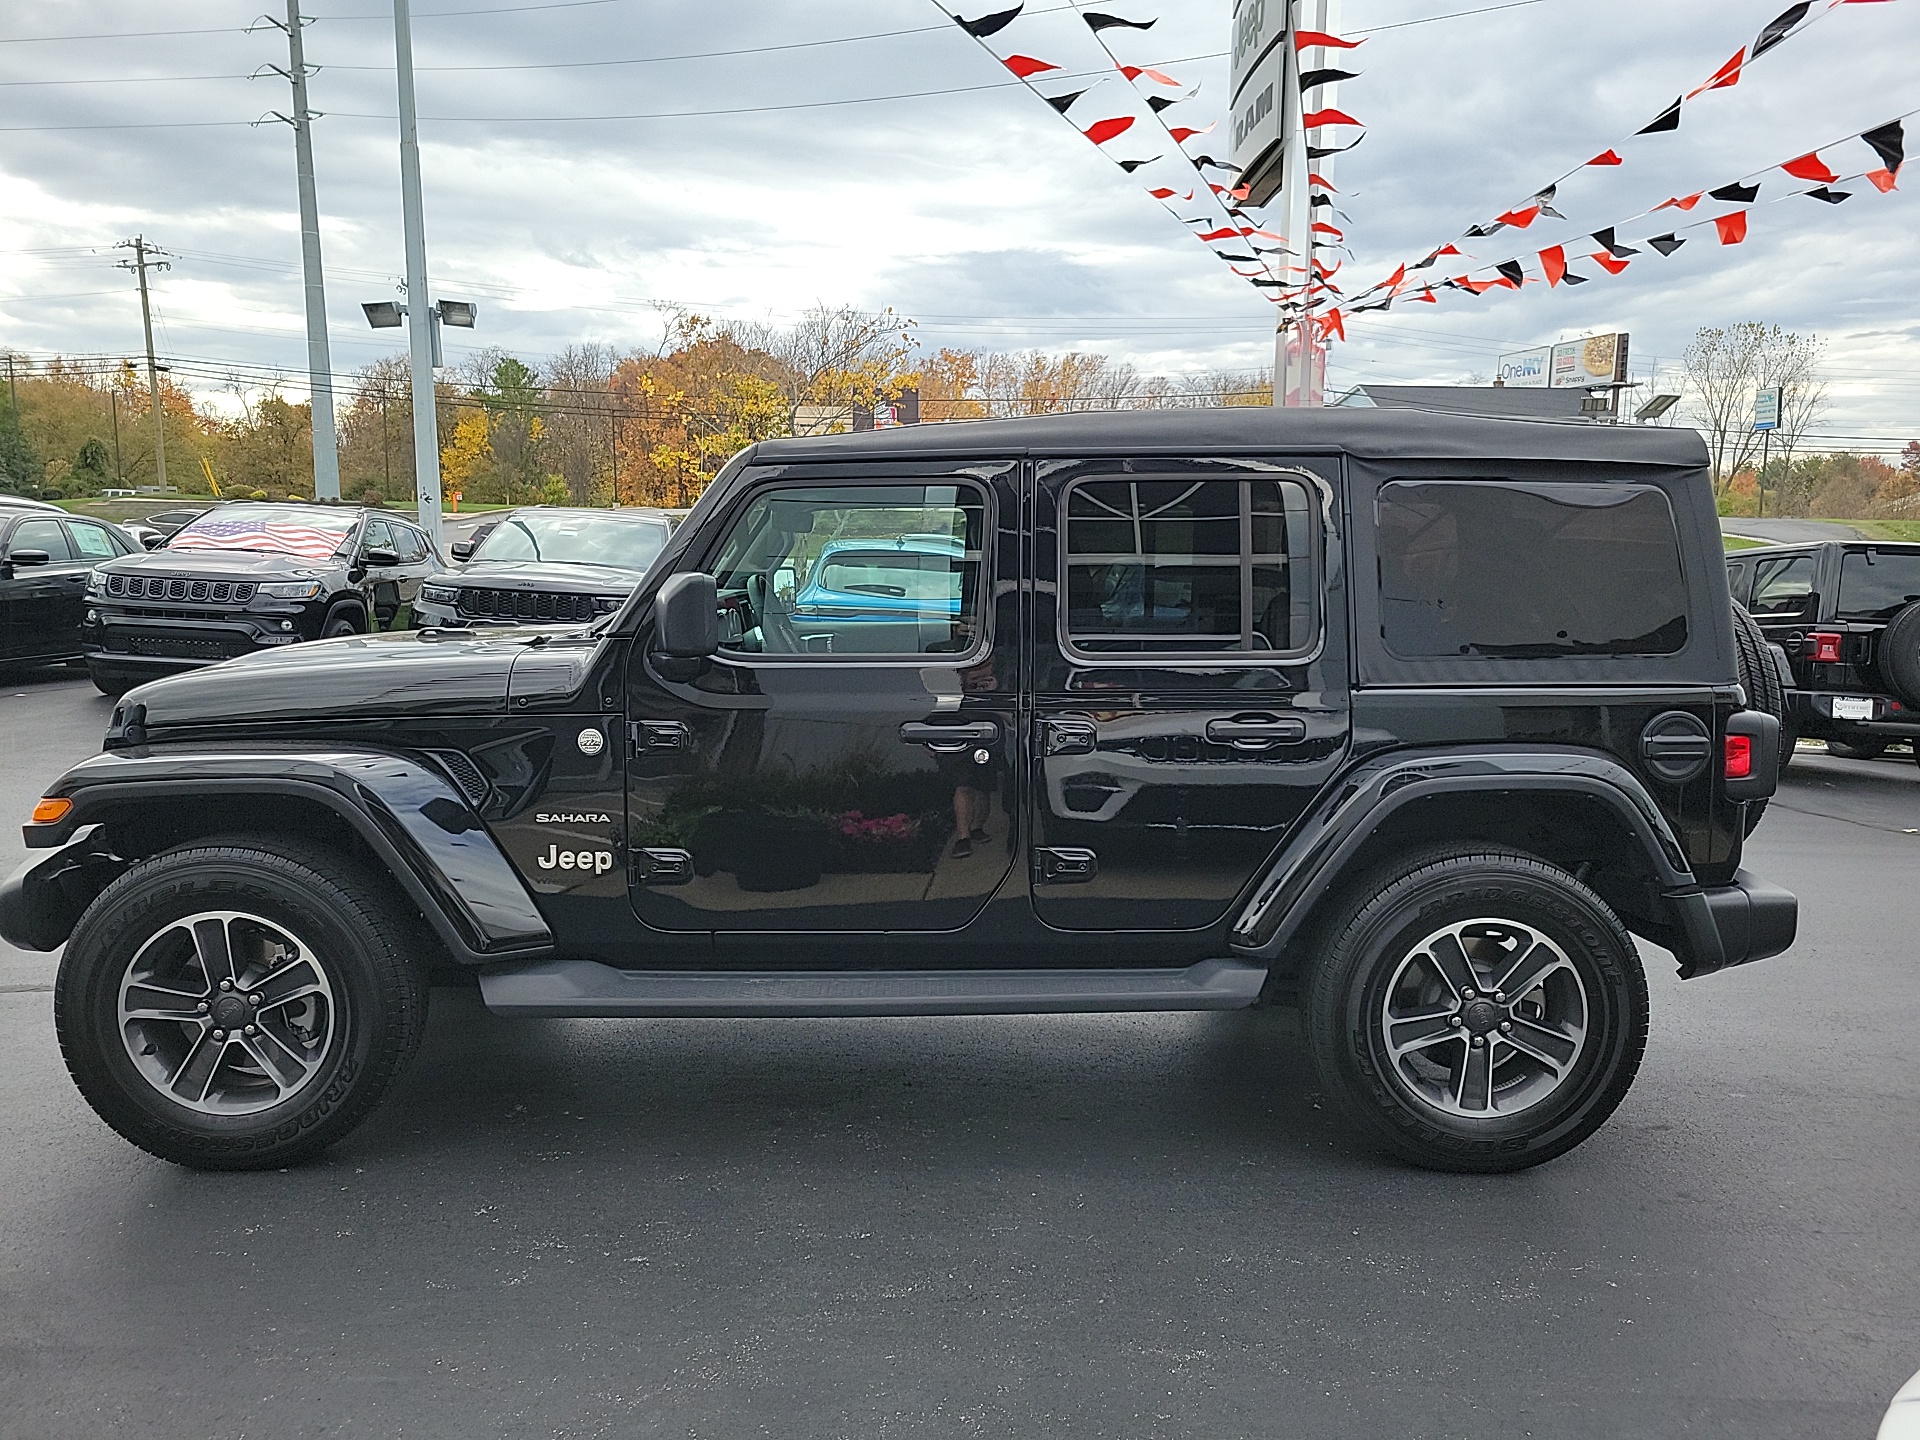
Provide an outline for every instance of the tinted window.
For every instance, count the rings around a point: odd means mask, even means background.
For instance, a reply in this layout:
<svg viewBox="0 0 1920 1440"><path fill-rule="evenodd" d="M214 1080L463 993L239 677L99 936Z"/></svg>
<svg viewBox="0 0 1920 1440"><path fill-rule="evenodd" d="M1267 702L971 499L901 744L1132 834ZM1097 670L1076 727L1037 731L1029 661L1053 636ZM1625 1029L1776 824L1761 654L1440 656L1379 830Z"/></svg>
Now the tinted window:
<svg viewBox="0 0 1920 1440"><path fill-rule="evenodd" d="M1730 561L1727 568L1729 593L1732 600L1745 605L1748 597L1745 588L1748 578L1748 564L1744 561Z"/></svg>
<svg viewBox="0 0 1920 1440"><path fill-rule="evenodd" d="M471 558L475 559L600 564L644 573L664 547L669 533L664 522L565 512L545 512L521 511L491 528Z"/></svg>
<svg viewBox="0 0 1920 1440"><path fill-rule="evenodd" d="M754 500L730 529L713 569L721 598L723 647L740 652L808 656L896 656L969 653L982 637L981 549L986 530L984 493L970 485L814 487L767 492Z"/></svg>
<svg viewBox="0 0 1920 1440"><path fill-rule="evenodd" d="M428 541L424 533L407 526L394 524L390 527L393 530L401 559L410 563L425 559L428 553Z"/></svg>
<svg viewBox="0 0 1920 1440"><path fill-rule="evenodd" d="M23 551L45 551L53 564L73 559L64 528L58 520L25 520L15 528L9 546L9 554Z"/></svg>
<svg viewBox="0 0 1920 1440"><path fill-rule="evenodd" d="M1395 482L1382 487L1377 501L1383 637L1390 652L1406 658L1481 656L1521 659L1565 655L1652 655L1677 653L1687 640L1687 599L1674 520L1664 493L1651 486L1461 482Z"/></svg>
<svg viewBox="0 0 1920 1440"><path fill-rule="evenodd" d="M1843 553L1838 611L1842 617L1856 619L1889 619L1906 605L1920 599L1920 553L1871 550L1863 552L1848 551Z"/></svg>
<svg viewBox="0 0 1920 1440"><path fill-rule="evenodd" d="M68 528L79 557L87 559L104 559L128 553L127 547L103 526L88 521L68 521Z"/></svg>
<svg viewBox="0 0 1920 1440"><path fill-rule="evenodd" d="M1307 487L1293 480L1126 479L1081 481L1067 491L1064 531L1065 637L1068 648L1083 655L1178 658L1249 652L1298 652L1312 645L1314 617L1311 583L1295 583L1295 570L1308 564L1312 509Z"/></svg>
<svg viewBox="0 0 1920 1440"><path fill-rule="evenodd" d="M1812 556L1798 555L1760 561L1757 565L1753 603L1748 607L1755 616L1795 616L1807 609L1811 594L1814 569Z"/></svg>
<svg viewBox="0 0 1920 1440"><path fill-rule="evenodd" d="M361 548L362 552L374 549L398 550L391 528L385 521L376 519L368 522L361 539Z"/></svg>

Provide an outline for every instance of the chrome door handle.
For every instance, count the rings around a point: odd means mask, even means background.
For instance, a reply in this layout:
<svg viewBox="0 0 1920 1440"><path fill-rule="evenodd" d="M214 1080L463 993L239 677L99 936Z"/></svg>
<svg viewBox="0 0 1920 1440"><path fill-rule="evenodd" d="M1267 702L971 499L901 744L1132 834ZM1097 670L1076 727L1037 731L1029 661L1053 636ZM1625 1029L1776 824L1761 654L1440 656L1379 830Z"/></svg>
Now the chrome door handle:
<svg viewBox="0 0 1920 1440"><path fill-rule="evenodd" d="M909 722L901 724L899 733L902 743L923 745L936 754L957 754L971 748L994 743L1000 735L997 722L983 721L949 725Z"/></svg>
<svg viewBox="0 0 1920 1440"><path fill-rule="evenodd" d="M1243 751L1262 750L1278 744L1296 743L1306 738L1306 723L1299 718L1264 715L1243 715L1228 719L1209 720L1204 730L1208 741L1226 744Z"/></svg>

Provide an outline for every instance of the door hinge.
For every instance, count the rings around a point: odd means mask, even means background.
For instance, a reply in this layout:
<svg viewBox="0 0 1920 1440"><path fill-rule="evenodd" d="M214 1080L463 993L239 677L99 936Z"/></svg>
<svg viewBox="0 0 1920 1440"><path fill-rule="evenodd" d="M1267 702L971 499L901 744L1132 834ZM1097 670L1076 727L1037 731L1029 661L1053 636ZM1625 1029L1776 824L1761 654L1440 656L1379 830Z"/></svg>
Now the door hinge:
<svg viewBox="0 0 1920 1440"><path fill-rule="evenodd" d="M1070 884L1083 883L1093 880L1098 874L1097 854L1089 849L1073 847L1038 848L1035 852L1039 882L1053 884Z"/></svg>
<svg viewBox="0 0 1920 1440"><path fill-rule="evenodd" d="M1097 743L1097 731L1095 723L1089 719L1067 718L1052 718L1042 721L1043 756L1090 754L1095 751Z"/></svg>
<svg viewBox="0 0 1920 1440"><path fill-rule="evenodd" d="M644 753L683 750L691 747L691 733L689 727L681 721L640 721L628 723L630 753L637 755Z"/></svg>
<svg viewBox="0 0 1920 1440"><path fill-rule="evenodd" d="M695 876L693 858L689 851L666 848L646 848L634 852L634 881L639 884L654 887L688 884Z"/></svg>

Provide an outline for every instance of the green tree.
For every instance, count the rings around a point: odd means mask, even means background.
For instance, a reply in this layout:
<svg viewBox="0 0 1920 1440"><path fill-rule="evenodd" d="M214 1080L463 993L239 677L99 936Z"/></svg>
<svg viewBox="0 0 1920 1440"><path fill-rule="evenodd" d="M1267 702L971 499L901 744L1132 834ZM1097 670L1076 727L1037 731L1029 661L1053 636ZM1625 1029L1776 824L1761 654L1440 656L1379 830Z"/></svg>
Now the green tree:
<svg viewBox="0 0 1920 1440"><path fill-rule="evenodd" d="M10 404L0 407L0 492L33 497L39 494L42 466L33 446L21 429L18 417Z"/></svg>

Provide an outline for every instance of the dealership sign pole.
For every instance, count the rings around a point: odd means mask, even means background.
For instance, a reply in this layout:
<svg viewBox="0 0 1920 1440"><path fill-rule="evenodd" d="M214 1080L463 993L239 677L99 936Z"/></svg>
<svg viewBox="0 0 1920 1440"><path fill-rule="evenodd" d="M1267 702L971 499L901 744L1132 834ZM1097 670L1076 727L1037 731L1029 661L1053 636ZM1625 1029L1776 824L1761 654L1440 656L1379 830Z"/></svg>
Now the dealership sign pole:
<svg viewBox="0 0 1920 1440"><path fill-rule="evenodd" d="M1764 516L1764 497L1768 467L1770 460L1770 436L1779 426L1783 387L1764 387L1756 391L1753 428L1762 434L1763 456L1756 487L1758 516Z"/></svg>
<svg viewBox="0 0 1920 1440"><path fill-rule="evenodd" d="M442 549L442 497L438 445L434 371L437 314L428 297L422 194L408 0L394 0L394 15L400 134L402 191L417 502L420 525L431 535L436 553Z"/></svg>

